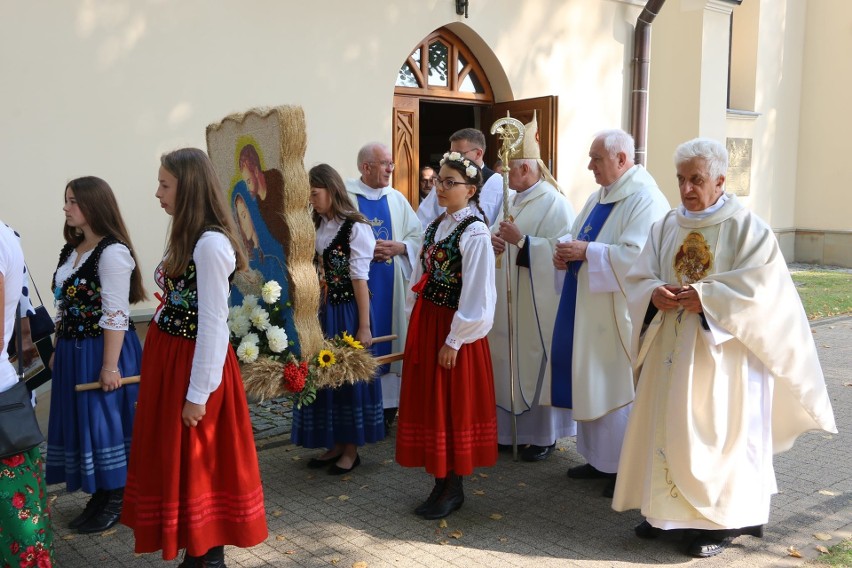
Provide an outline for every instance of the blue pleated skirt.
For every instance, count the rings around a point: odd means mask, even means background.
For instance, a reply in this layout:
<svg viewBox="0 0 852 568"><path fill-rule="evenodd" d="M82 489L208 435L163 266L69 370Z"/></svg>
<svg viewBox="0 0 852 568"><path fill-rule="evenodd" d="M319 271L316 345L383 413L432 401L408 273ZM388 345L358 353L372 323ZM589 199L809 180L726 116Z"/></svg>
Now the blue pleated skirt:
<svg viewBox="0 0 852 568"><path fill-rule="evenodd" d="M294 410L291 438L294 444L308 448L331 448L336 444L355 444L359 446L384 439L385 434L381 384L379 380L346 385L333 389L320 389L314 402L310 405ZM323 306L320 312L320 322L326 337L333 337L345 331L354 337L358 327L358 315L356 301L342 304Z"/></svg>
<svg viewBox="0 0 852 568"><path fill-rule="evenodd" d="M103 363L104 341L102 337L75 339L58 338L54 359L48 431L46 468L45 472L47 484L65 482L68 492L82 489L89 494L99 490L110 490L125 487L129 452L139 385L127 385L109 393L99 390L76 392L74 386L81 383L97 382ZM122 377L139 375L142 349L136 331L128 330L125 335L118 366Z"/></svg>

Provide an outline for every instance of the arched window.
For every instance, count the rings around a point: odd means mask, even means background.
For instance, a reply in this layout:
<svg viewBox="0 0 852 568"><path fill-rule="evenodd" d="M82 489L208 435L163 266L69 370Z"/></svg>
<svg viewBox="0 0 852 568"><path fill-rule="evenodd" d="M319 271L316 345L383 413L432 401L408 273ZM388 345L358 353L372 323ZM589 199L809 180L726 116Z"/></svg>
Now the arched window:
<svg viewBox="0 0 852 568"><path fill-rule="evenodd" d="M428 36L415 48L399 70L396 85L395 93L399 95L414 95L488 102L493 102L493 93L485 73L471 52L457 36L445 28L441 28Z"/></svg>

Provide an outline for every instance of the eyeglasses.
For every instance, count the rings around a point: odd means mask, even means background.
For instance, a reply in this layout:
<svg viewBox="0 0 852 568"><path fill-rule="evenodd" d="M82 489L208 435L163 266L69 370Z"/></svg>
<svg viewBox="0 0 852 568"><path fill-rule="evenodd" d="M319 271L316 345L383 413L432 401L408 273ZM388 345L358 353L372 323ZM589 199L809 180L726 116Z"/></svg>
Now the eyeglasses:
<svg viewBox="0 0 852 568"><path fill-rule="evenodd" d="M465 155L468 153L478 151L476 150L480 150L480 148L476 147L463 151L459 151L460 154Z"/></svg>
<svg viewBox="0 0 852 568"><path fill-rule="evenodd" d="M437 177L433 176L432 177L426 178L421 178L420 181L420 185L427 185L431 186L435 184L437 181Z"/></svg>
<svg viewBox="0 0 852 568"><path fill-rule="evenodd" d="M366 164L375 165L379 165L383 169L390 169L391 171L395 169L395 162L382 160L383 161L373 161L365 162Z"/></svg>
<svg viewBox="0 0 852 568"><path fill-rule="evenodd" d="M454 180L450 178L436 178L437 183L447 191L451 190L457 185L473 185L467 182L459 182Z"/></svg>

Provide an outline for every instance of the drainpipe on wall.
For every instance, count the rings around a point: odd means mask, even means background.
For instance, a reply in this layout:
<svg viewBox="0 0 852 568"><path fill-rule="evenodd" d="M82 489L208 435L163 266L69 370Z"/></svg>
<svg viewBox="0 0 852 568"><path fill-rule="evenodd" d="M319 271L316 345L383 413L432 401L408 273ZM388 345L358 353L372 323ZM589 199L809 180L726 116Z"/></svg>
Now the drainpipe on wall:
<svg viewBox="0 0 852 568"><path fill-rule="evenodd" d="M649 0L637 19L634 35L634 42L632 80L632 91L630 107L630 130L636 145L635 163L645 165L647 152L647 126L651 28L652 22L659 13L666 0Z"/></svg>

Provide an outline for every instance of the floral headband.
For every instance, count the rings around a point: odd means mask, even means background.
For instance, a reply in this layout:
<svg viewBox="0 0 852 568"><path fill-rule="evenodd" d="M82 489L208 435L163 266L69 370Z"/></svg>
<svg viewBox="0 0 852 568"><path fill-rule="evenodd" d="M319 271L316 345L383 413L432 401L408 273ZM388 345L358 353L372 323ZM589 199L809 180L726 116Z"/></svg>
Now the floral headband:
<svg viewBox="0 0 852 568"><path fill-rule="evenodd" d="M461 163L465 168L465 173L468 178L475 179L479 169L475 164L458 152L446 152L440 162L441 167L447 162L454 162Z"/></svg>

